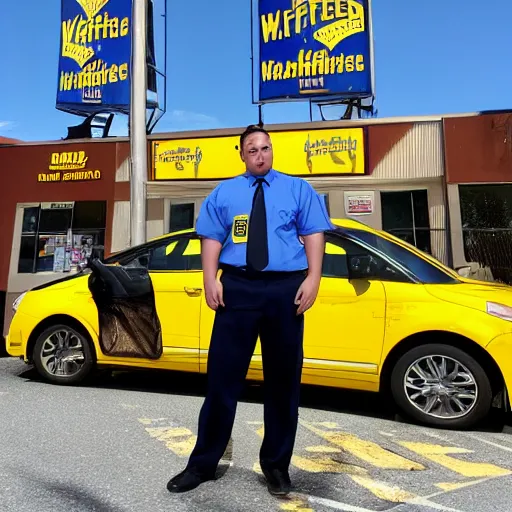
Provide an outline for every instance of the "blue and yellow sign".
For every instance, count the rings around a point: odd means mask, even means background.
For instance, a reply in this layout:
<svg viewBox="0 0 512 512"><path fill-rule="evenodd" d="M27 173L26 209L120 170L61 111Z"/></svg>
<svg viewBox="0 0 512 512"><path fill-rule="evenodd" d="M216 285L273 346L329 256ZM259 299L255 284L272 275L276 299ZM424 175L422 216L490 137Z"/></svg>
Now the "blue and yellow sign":
<svg viewBox="0 0 512 512"><path fill-rule="evenodd" d="M259 102L276 100L334 96L364 98L373 96L372 75L372 47L370 37L369 0L259 0Z"/></svg>
<svg viewBox="0 0 512 512"><path fill-rule="evenodd" d="M132 0L61 0L61 40L59 62L58 88L56 105L58 109L70 112L87 114L106 109L129 113L130 97L130 73Z"/></svg>
<svg viewBox="0 0 512 512"><path fill-rule="evenodd" d="M365 138L363 128L346 128L342 129L321 129L272 132L271 137L274 159L274 168L286 174L304 177L335 175L361 175L365 173ZM153 180L215 180L231 178L245 172L245 167L236 148L239 143L239 136L223 136L203 138L152 141Z"/></svg>

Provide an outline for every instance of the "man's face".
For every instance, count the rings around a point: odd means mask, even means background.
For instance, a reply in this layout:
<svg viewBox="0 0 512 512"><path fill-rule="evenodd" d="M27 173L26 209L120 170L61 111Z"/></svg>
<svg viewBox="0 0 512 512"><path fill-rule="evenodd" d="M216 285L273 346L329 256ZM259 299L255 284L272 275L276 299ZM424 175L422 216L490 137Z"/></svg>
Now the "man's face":
<svg viewBox="0 0 512 512"><path fill-rule="evenodd" d="M247 170L254 175L264 175L272 168L273 162L273 154L271 141L268 135L260 132L249 134L244 141L244 144L240 152L241 158L245 162Z"/></svg>

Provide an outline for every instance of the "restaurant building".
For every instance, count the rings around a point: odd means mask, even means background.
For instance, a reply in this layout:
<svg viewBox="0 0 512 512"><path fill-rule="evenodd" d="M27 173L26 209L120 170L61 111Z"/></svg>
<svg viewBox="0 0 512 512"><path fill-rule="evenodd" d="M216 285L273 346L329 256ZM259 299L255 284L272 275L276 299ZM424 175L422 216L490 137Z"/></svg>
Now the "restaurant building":
<svg viewBox="0 0 512 512"><path fill-rule="evenodd" d="M509 113L357 120L265 126L271 133L274 150L274 168L307 179L324 198L331 217L349 217L397 235L449 265L468 268L468 274L491 278L493 273L476 252L475 232L468 238L467 229L478 229L484 217L488 225L493 220L477 213L489 196L498 206L504 228L512 228L512 217L507 217L506 199L512 192L511 164L512 132L508 125ZM94 250L106 255L130 246L130 223L129 142L127 137L35 143L19 143L0 147L2 211L0 223L5 241L0 250L0 295L5 303L4 334L12 315L12 302L24 290L77 270ZM172 231L194 227L203 200L221 180L240 174L244 170L237 149L242 128L237 129L153 134L148 137L147 239ZM466 196L472 197L472 207L462 212L460 204Z"/></svg>
<svg viewBox="0 0 512 512"><path fill-rule="evenodd" d="M0 165L2 180L0 189L2 209L0 217L0 229L4 240L0 252L0 292L5 312L2 316L4 335L12 315L12 303L19 294L30 288L77 270L79 266L93 250L109 252L112 246L113 224L116 200L129 201L129 144L127 140L95 140L74 142L19 143L15 145L0 147Z"/></svg>

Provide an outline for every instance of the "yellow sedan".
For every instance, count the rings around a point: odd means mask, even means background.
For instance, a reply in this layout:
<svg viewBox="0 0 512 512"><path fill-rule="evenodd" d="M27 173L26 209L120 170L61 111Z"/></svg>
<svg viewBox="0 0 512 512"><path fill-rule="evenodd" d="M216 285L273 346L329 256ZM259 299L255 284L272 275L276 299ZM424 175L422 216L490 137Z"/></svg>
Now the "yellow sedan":
<svg viewBox="0 0 512 512"><path fill-rule="evenodd" d="M351 220L332 220L337 228L328 233L321 284L317 301L306 314L302 383L378 392L387 390L405 414L424 424L449 428L470 428L485 417L493 404L509 409L508 391L512 388L512 287L465 279L433 258L389 234ZM113 255L102 262L96 261L83 272L30 290L17 299L13 306L15 311L7 339L7 352L34 365L43 378L59 384L79 383L97 366L158 368L190 372L205 372L214 314L207 306L204 298L200 254L200 242L195 232L191 230L167 235ZM258 380L263 378L261 348L258 342L247 377Z"/></svg>

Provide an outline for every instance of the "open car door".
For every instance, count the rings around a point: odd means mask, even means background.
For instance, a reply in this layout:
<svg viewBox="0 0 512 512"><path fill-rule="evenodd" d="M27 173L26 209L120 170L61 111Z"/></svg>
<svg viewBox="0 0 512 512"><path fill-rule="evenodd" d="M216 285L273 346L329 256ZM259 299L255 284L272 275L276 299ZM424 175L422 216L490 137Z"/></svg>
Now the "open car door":
<svg viewBox="0 0 512 512"><path fill-rule="evenodd" d="M107 265L102 263L97 258L88 263L92 273L89 278L88 285L98 310L99 322L99 344L104 355L115 357L131 357L136 358L159 359L163 353L162 340L162 331L156 308L155 296L152 282L147 268L140 266Z"/></svg>

